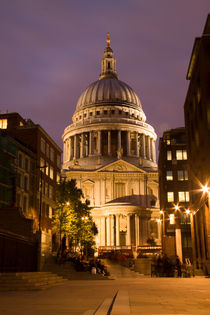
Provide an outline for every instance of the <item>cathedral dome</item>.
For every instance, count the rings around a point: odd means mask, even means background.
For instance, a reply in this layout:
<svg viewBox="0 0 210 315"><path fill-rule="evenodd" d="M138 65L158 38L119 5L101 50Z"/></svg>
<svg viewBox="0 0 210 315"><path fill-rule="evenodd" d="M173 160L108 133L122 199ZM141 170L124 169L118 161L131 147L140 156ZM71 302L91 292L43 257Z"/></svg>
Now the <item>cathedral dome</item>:
<svg viewBox="0 0 210 315"><path fill-rule="evenodd" d="M86 90L81 94L77 103L76 110L77 111L93 106L102 105L106 104L107 105L117 105L117 104L130 106L138 109L142 109L142 107L139 98L130 86L122 81L121 81L114 77L106 77L94 82L88 86Z"/></svg>

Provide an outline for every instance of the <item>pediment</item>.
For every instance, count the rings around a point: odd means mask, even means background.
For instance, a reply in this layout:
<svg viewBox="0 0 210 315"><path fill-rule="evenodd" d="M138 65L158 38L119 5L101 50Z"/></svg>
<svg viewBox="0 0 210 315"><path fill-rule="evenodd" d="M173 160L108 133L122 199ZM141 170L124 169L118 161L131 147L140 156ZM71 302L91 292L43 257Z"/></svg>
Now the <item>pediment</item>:
<svg viewBox="0 0 210 315"><path fill-rule="evenodd" d="M145 171L140 168L137 167L123 160L120 160L113 162L97 170L97 172L136 172L145 173Z"/></svg>
<svg viewBox="0 0 210 315"><path fill-rule="evenodd" d="M90 181L89 179L84 181L83 180L82 185L86 185L88 184L91 185L89 184L93 185L95 182L91 180Z"/></svg>

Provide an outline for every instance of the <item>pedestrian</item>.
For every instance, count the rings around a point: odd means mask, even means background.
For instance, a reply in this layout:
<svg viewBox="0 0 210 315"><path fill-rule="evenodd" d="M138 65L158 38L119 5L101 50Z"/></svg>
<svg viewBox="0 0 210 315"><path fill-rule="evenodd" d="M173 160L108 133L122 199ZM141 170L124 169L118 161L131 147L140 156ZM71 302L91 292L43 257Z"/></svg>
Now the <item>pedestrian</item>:
<svg viewBox="0 0 210 315"><path fill-rule="evenodd" d="M179 256L176 256L176 263L177 277L181 277L182 276L181 267L181 262Z"/></svg>

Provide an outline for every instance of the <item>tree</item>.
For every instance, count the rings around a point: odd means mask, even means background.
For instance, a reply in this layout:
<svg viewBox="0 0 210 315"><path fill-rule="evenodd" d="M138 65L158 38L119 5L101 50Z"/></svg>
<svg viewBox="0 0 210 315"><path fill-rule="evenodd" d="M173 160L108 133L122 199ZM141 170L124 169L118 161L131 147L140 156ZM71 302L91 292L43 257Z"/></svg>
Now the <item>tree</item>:
<svg viewBox="0 0 210 315"><path fill-rule="evenodd" d="M84 254L84 249L87 249L88 246L93 246L94 242L94 237L97 233L97 229L91 217L90 212L89 201L85 200L81 189L76 188L76 180L72 180L68 181L60 181L57 187L56 203L56 207L55 212L53 218L53 225L56 232L59 236L60 245L61 247L61 239L63 234L70 239L72 244L76 247L80 247Z"/></svg>

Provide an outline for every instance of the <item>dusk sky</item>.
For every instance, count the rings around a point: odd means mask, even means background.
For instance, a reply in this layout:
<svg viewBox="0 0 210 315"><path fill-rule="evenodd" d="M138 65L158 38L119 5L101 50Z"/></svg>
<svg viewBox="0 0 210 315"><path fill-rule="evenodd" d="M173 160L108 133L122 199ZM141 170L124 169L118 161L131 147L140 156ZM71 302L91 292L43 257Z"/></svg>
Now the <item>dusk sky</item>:
<svg viewBox="0 0 210 315"><path fill-rule="evenodd" d="M164 130L184 125L184 118L183 107L188 85L186 75L195 37L199 37L202 33L207 16L210 11L210 0L204 0L69 0L0 0L0 109L2 113L7 111L20 113L24 118L30 118L36 123L41 125L57 143L62 148L62 142L61 137L65 127L70 124L79 96L88 85L98 79L101 70L100 64L106 42L106 32L110 32L111 45L117 62L117 71L119 79L130 85L140 98L148 123L152 125L159 137Z"/></svg>

